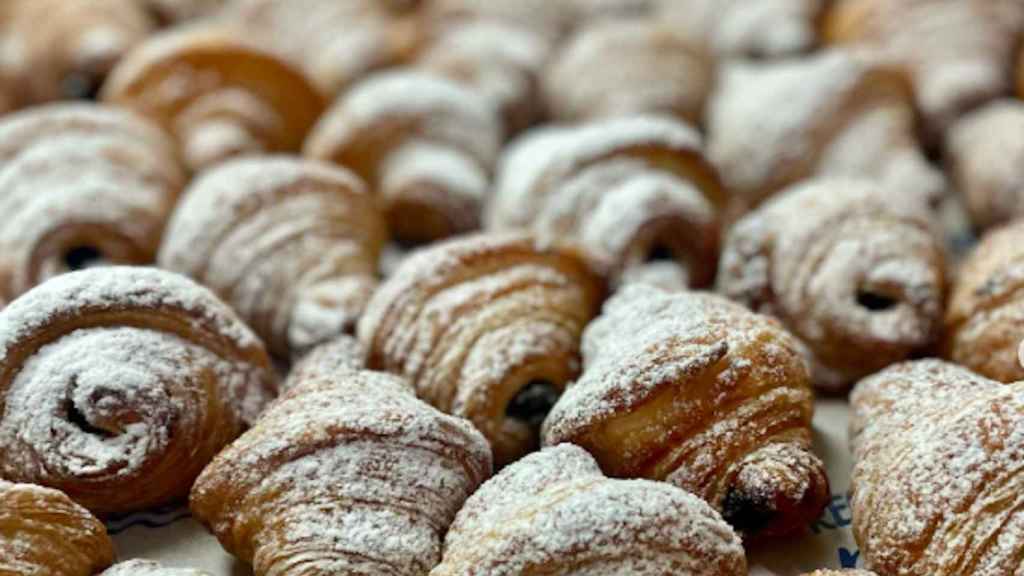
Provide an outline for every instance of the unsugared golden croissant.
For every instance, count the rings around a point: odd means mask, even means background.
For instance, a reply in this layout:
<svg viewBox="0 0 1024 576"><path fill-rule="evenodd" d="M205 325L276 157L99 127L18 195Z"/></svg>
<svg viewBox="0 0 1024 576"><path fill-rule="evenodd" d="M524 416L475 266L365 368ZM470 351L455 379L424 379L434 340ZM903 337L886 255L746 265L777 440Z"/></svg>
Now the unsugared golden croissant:
<svg viewBox="0 0 1024 576"><path fill-rule="evenodd" d="M142 510L184 498L203 467L253 420L276 391L276 378L264 346L228 307L207 290L178 274L149 268L111 267L68 273L40 284L0 311L0 478L57 488L99 516Z"/></svg>
<svg viewBox="0 0 1024 576"><path fill-rule="evenodd" d="M568 387L543 424L545 446L569 442L589 450L609 476L663 480L698 495L711 504L747 540L781 536L802 530L817 518L829 499L829 484L822 461L811 450L812 393L808 371L799 343L772 318L756 314L717 295L694 292L673 293L646 286L627 286L606 303L602 315L587 327L583 341L584 370L581 377Z"/></svg>
<svg viewBox="0 0 1024 576"><path fill-rule="evenodd" d="M482 207L489 189L490 176L502 141L502 122L491 102L473 90L445 77L413 69L402 69L375 74L360 82L334 104L322 117L306 142L305 153L310 157L339 164L352 170L367 182L382 205L395 238L406 243L427 242L478 228Z"/></svg>
<svg viewBox="0 0 1024 576"><path fill-rule="evenodd" d="M899 69L866 52L831 50L800 58L772 63L735 62L725 66L709 105L707 121L709 156L719 169L726 187L734 194L738 212L753 208L780 190L799 181L814 176L835 176L879 179L896 189L940 196L945 189L945 179L925 158L917 142L912 92L909 82Z"/></svg>
<svg viewBox="0 0 1024 576"><path fill-rule="evenodd" d="M324 373L297 384L271 406L252 429L219 455L197 481L191 495L191 512L217 536L224 548L252 566L256 576L351 574L386 574L398 576L423 576L440 561L443 535L463 502L491 474L491 455L485 439L465 420L447 416L417 399L407 383L395 376L375 372L346 370L333 374Z"/></svg>
<svg viewBox="0 0 1024 576"><path fill-rule="evenodd" d="M412 383L419 396L444 411L470 419L490 441L497 464L506 464L539 446L538 427L565 384L578 374L580 334L599 306L603 290L601 283L574 251L543 245L527 233L466 236L433 245L411 254L375 294L358 327L359 338L367 352L368 366L402 375Z"/></svg>
<svg viewBox="0 0 1024 576"><path fill-rule="evenodd" d="M837 392L863 377L926 348L939 338L945 290L944 252L927 201L912 193L871 181L821 178L795 185L738 222L729 233L723 252L717 286L719 292L757 311L778 317L806 346L815 385Z"/></svg>
<svg viewBox="0 0 1024 576"><path fill-rule="evenodd" d="M324 107L324 99L303 74L227 25L210 24L178 28L153 36L122 59L108 77L101 94L104 101L131 109L155 121L176 138L182 158L189 169L197 171L237 155L257 153L296 152Z"/></svg>
<svg viewBox="0 0 1024 576"><path fill-rule="evenodd" d="M132 560L126 562L118 563L104 572L99 576L211 576L208 572L186 568L174 568L166 567L156 562L143 560Z"/></svg>
<svg viewBox="0 0 1024 576"><path fill-rule="evenodd" d="M645 480L627 480L606 478L592 457L579 447L565 444L530 455L504 469L472 495L460 511L446 538L444 561L429 574L433 576L467 576L471 575L526 576L585 574L685 574L689 576L740 576L748 574L741 540L715 510L695 496L671 485Z"/></svg>
<svg viewBox="0 0 1024 576"><path fill-rule="evenodd" d="M377 258L387 235L385 224L364 184L347 170L319 162L281 156L255 156L228 161L200 175L188 188L169 225L158 259L162 267L183 273L212 288L251 325L277 357L288 358L352 329L377 284Z"/></svg>
<svg viewBox="0 0 1024 576"><path fill-rule="evenodd" d="M1020 473L1024 450L1024 383L1006 385L982 377L964 368L933 359L895 365L859 383L852 394L851 442L854 454L851 503L854 533L867 567L880 574L915 576L1004 575L1018 573L1024 552L1024 514L1021 507L1024 478Z"/></svg>
<svg viewBox="0 0 1024 576"><path fill-rule="evenodd" d="M0 307L44 280L65 272L98 264L147 264L154 261L162 232L186 177L174 154L173 143L155 126L117 108L87 104L53 104L11 114L0 120L0 209L5 219L0 231Z"/></svg>
<svg viewBox="0 0 1024 576"><path fill-rule="evenodd" d="M546 127L527 133L509 147L501 162L495 197L490 206L488 226L493 229L533 229L540 238L569 239L579 243L594 267L616 283L632 269L674 263L691 286L706 286L713 280L718 257L719 235L719 209L728 202L715 169L705 159L700 134L686 123L669 117L632 116L595 121L576 128Z"/></svg>
<svg viewBox="0 0 1024 576"><path fill-rule="evenodd" d="M0 480L0 574L7 576L91 576L110 565L114 559L114 547L103 524L84 508L73 502L60 491L29 484L17 484Z"/></svg>

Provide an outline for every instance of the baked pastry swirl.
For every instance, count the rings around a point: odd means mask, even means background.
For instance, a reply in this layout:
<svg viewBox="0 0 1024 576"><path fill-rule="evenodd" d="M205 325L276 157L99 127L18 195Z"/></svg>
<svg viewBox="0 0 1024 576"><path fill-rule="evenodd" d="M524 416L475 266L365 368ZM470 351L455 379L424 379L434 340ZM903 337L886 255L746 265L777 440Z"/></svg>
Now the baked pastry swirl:
<svg viewBox="0 0 1024 576"><path fill-rule="evenodd" d="M442 537L464 500L491 474L491 459L486 440L465 420L442 414L416 398L407 383L392 375L366 371L346 371L327 377L315 377L297 384L271 406L252 429L218 456L197 481L190 497L194 516L210 528L227 550L251 565L256 576L351 574L386 574L400 576L422 576L440 560Z"/></svg>
<svg viewBox="0 0 1024 576"><path fill-rule="evenodd" d="M119 563L103 572L100 576L211 576L208 572L187 568L172 568L166 567L156 562L144 560L132 560L125 562Z"/></svg>
<svg viewBox="0 0 1024 576"><path fill-rule="evenodd" d="M114 558L114 547L102 523L59 491L30 484L17 484L0 480L0 574L7 576L91 576L111 564Z"/></svg>
<svg viewBox="0 0 1024 576"><path fill-rule="evenodd" d="M0 120L0 208L6 220L0 230L0 306L44 280L67 271L104 263L145 264L153 262L165 223L186 177L173 154L173 145L158 128L121 110L90 104L53 104L12 114Z"/></svg>
<svg viewBox="0 0 1024 576"><path fill-rule="evenodd" d="M169 224L158 260L161 266L187 275L210 287L235 309L262 338L277 357L286 358L352 329L376 286L377 259L387 234L382 216L361 181L342 168L299 158L255 156L228 161L200 175L189 187Z"/></svg>
<svg viewBox="0 0 1024 576"><path fill-rule="evenodd" d="M183 498L202 468L256 416L276 390L275 375L261 342L224 304L205 289L174 273L144 268L111 267L70 273L50 280L23 295L0 312L0 476L13 481L34 483L58 489L100 516L144 509Z"/></svg>
<svg viewBox="0 0 1024 576"><path fill-rule="evenodd" d="M530 455L504 469L471 496L457 516L446 539L444 560L429 576L522 576L590 574L629 574L639 576L675 574L698 576L739 576L748 574L741 540L717 512L699 498L667 484L642 480L607 479L591 456L576 446L562 445Z"/></svg>
<svg viewBox="0 0 1024 576"><path fill-rule="evenodd" d="M717 290L755 310L778 317L807 346L815 385L837 392L864 376L928 347L939 338L945 290L944 248L940 242L927 200L910 192L863 180L814 179L790 188L737 223L730 232L722 255Z"/></svg>
<svg viewBox="0 0 1024 576"><path fill-rule="evenodd" d="M432 245L410 255L374 296L358 327L358 335L367 352L368 366L400 374L411 382L419 396L442 410L469 419L490 440L496 463L505 464L539 446L538 426L565 383L577 376L579 338L585 324L595 315L602 295L602 285L579 257L568 249L542 247L531 235L518 233L468 236Z"/></svg>
<svg viewBox="0 0 1024 576"><path fill-rule="evenodd" d="M822 569L809 573L803 575L805 576L878 576L873 572L865 570L847 569L841 570Z"/></svg>
<svg viewBox="0 0 1024 576"><path fill-rule="evenodd" d="M859 383L852 394L851 442L854 454L851 504L854 534L869 568L881 574L898 574L911 576L998 575L1018 573L1024 552L1024 515L1021 511L1022 478L1019 473L1024 451L1024 389L1020 383L1005 385L979 376L964 368L933 359L895 365Z"/></svg>
<svg viewBox="0 0 1024 576"><path fill-rule="evenodd" d="M699 292L672 293L645 286L627 286L606 303L602 315L587 327L583 340L583 375L569 387L544 422L544 445L572 443L589 450L609 476L661 479L698 495L711 504L747 541L799 532L816 519L829 500L829 484L822 461L811 450L812 393L808 371L798 342L771 318L755 314L723 298Z"/></svg>

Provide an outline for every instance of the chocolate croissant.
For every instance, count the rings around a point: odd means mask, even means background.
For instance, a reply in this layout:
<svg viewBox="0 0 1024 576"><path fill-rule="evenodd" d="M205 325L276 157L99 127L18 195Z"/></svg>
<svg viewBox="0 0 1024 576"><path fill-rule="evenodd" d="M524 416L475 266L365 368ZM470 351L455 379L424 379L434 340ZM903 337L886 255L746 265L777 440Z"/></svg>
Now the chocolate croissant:
<svg viewBox="0 0 1024 576"><path fill-rule="evenodd" d="M416 398L406 382L389 374L349 371L328 377L316 377L298 384L268 409L255 426L216 458L194 485L191 498L192 513L213 532L227 550L252 566L255 576L294 574L379 574L423 576L440 560L442 537L464 500L491 474L491 457L486 441L467 421L442 414Z"/></svg>
<svg viewBox="0 0 1024 576"><path fill-rule="evenodd" d="M436 244L411 254L375 294L358 327L358 336L367 352L368 366L400 374L410 380L419 396L444 411L469 419L490 440L496 462L504 465L539 446L538 427L564 385L577 375L579 338L585 324L595 315L602 295L602 285L581 259L568 249L541 246L531 235L513 234L467 236Z"/></svg>
<svg viewBox="0 0 1024 576"><path fill-rule="evenodd" d="M105 263L144 264L153 262L164 226L186 177L175 157L172 144L158 128L122 110L89 104L55 104L28 110L4 117L0 123L0 208L6 220L0 231L0 307L44 280L67 271Z"/></svg>
<svg viewBox="0 0 1024 576"><path fill-rule="evenodd" d="M158 259L162 267L183 273L212 288L259 334L277 357L286 358L352 329L376 286L377 257L386 238L385 224L365 186L347 170L309 160L258 156L228 161L204 173L191 184L170 222Z"/></svg>
<svg viewBox="0 0 1024 576"><path fill-rule="evenodd" d="M114 548L104 525L87 511L59 491L30 484L17 484L0 480L0 574L7 576L91 576L111 564L114 559Z"/></svg>
<svg viewBox="0 0 1024 576"><path fill-rule="evenodd" d="M511 145L502 160L488 224L493 229L532 228L540 238L570 239L582 245L591 264L615 283L631 269L667 263L676 264L693 286L707 286L714 278L719 242L719 210L728 202L714 168L705 160L700 135L686 123L665 117L630 117L600 120L575 128L546 128L527 133Z"/></svg>
<svg viewBox="0 0 1024 576"><path fill-rule="evenodd" d="M829 484L822 461L811 450L812 389L800 344L773 319L753 313L719 296L695 292L672 293L645 286L627 286L606 303L602 315L587 327L583 340L584 374L566 390L544 423L544 445L572 443L589 450L609 476L661 479L700 496L721 512L726 521L748 540L780 536L802 530L818 517L829 499Z"/></svg>
<svg viewBox="0 0 1024 576"><path fill-rule="evenodd" d="M709 156L720 169L726 187L735 194L741 210L753 208L781 189L812 176L834 176L878 179L899 190L913 190L938 197L946 189L943 175L929 164L917 142L911 85L899 68L866 53L832 50L801 58L774 63L731 63L721 72L719 84L710 102L707 120Z"/></svg>
<svg viewBox="0 0 1024 576"><path fill-rule="evenodd" d="M695 576L738 576L748 574L741 540L715 510L695 496L667 484L642 480L611 479L604 476L594 459L577 446L563 445L532 454L504 469L467 500L447 535L443 562L430 572L430 576L497 575L535 576L553 574L683 574Z"/></svg>
<svg viewBox="0 0 1024 576"><path fill-rule="evenodd" d="M853 531L868 568L882 574L933 576L1015 574L1024 555L1024 541L1019 537L1024 521L1019 503L1024 484L1019 473L1024 446L1024 389L1020 383L1005 385L977 375L964 368L934 359L896 365L859 383L852 394L851 442L856 462L851 476Z"/></svg>
<svg viewBox="0 0 1024 576"><path fill-rule="evenodd" d="M144 268L112 267L70 273L50 280L23 295L0 313L0 478L57 488L99 516L119 514L166 504L186 496L196 476L215 454L252 422L276 390L274 371L259 339L211 292L174 273Z"/></svg>
<svg viewBox="0 0 1024 576"><path fill-rule="evenodd" d="M189 169L197 171L234 156L253 153L295 152L325 106L323 98L304 76L284 61L242 39L240 34L229 27L211 25L179 28L154 36L120 61L104 85L101 96L104 101L131 109L151 119L175 136L182 158Z"/></svg>
<svg viewBox="0 0 1024 576"><path fill-rule="evenodd" d="M410 243L425 242L475 229L479 226L480 211L488 191L490 176L502 139L501 121L490 102L470 89L443 77L409 69L378 73L364 80L337 101L320 120L306 143L305 151L308 156L346 166L364 179L374 191L386 213L392 233L400 241Z"/></svg>
<svg viewBox="0 0 1024 576"><path fill-rule="evenodd" d="M186 568L172 568L166 567L156 562L143 560L132 560L125 562L119 563L103 572L100 576L211 576L208 572Z"/></svg>
<svg viewBox="0 0 1024 576"><path fill-rule="evenodd" d="M945 288L944 252L926 199L873 182L861 180L815 179L792 187L740 221L730 231L722 257L717 291L757 311L777 317L806 345L815 385L836 392L858 379L926 348L936 340L940 331Z"/></svg>
<svg viewBox="0 0 1024 576"><path fill-rule="evenodd" d="M986 234L962 264L957 272L945 318L945 353L948 358L988 378L1007 383L1024 380L1024 371L1018 358L1018 347L1024 339L1024 303L1020 290L1024 283L1024 221L1018 220Z"/></svg>

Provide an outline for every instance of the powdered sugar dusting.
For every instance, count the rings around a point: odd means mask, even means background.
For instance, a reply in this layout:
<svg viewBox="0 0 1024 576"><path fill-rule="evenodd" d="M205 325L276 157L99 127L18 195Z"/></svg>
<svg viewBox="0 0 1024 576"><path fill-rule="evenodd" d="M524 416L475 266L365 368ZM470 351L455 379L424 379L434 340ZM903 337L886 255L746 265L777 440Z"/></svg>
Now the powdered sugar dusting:
<svg viewBox="0 0 1024 576"><path fill-rule="evenodd" d="M210 576L209 572L187 568L179 568L167 567L157 562L142 560L131 560L129 561L120 563L103 572L100 576Z"/></svg>

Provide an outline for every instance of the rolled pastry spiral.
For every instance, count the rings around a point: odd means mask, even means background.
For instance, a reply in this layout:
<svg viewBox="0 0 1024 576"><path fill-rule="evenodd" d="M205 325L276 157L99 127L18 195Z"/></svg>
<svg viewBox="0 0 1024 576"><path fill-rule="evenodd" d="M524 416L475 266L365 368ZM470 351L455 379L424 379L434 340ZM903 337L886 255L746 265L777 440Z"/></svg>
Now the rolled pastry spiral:
<svg viewBox="0 0 1024 576"><path fill-rule="evenodd" d="M141 4L155 19L161 25L168 26L177 25L190 20L217 15L227 4L235 4L237 0L134 0L137 4Z"/></svg>
<svg viewBox="0 0 1024 576"><path fill-rule="evenodd" d="M712 505L748 540L777 537L802 530L820 515L829 498L829 484L822 461L810 450L813 398L808 371L798 342L775 321L715 295L695 292L672 293L645 286L627 286L605 304L602 315L587 327L583 341L583 375L569 387L544 422L544 445L569 442L589 450L609 476L660 479L696 494Z"/></svg>
<svg viewBox="0 0 1024 576"><path fill-rule="evenodd" d="M156 562L144 560L132 560L125 562L119 563L100 574L100 576L211 576L208 572L186 568L174 568L166 567Z"/></svg>
<svg viewBox="0 0 1024 576"><path fill-rule="evenodd" d="M36 287L0 311L0 477L57 488L99 516L126 513L172 502L187 495L194 479L215 454L252 422L276 390L275 375L263 346L253 333L213 294L181 276L156 269L115 267L67 273Z"/></svg>
<svg viewBox="0 0 1024 576"><path fill-rule="evenodd" d="M893 366L859 383L852 394L851 440L855 463L851 478L853 531L868 567L880 574L898 574L910 576L996 575L1017 573L1024 553L1021 462L1024 457L1024 392L1021 383L1005 385L979 376L964 368L937 360L925 360Z"/></svg>
<svg viewBox="0 0 1024 576"><path fill-rule="evenodd" d="M230 27L211 24L179 28L156 35L130 53L115 67L103 88L101 96L104 101L131 109L151 119L175 136L182 158L189 169L197 171L237 155L265 152L269 153L298 151L305 136L325 106L323 98L304 76L284 61L256 46Z"/></svg>
<svg viewBox="0 0 1024 576"><path fill-rule="evenodd" d="M250 430L217 457L197 481L191 495L192 513L216 535L225 549L252 565L256 576L363 574L422 576L440 561L443 535L463 502L491 473L491 456L485 439L465 420L442 414L416 398L406 382L391 375L366 371L348 371L303 381L283 395Z"/></svg>
<svg viewBox="0 0 1024 576"><path fill-rule="evenodd" d="M18 484L0 480L0 574L7 576L91 576L111 564L114 559L114 547L103 524L84 508L75 503L60 491L29 484Z"/></svg>
<svg viewBox="0 0 1024 576"><path fill-rule="evenodd" d="M700 123L705 102L712 89L714 63L702 46L682 34L665 19L600 19L579 29L558 51L543 76L542 91L550 114L557 120L573 122L605 117L647 113L658 113L676 116L695 125Z"/></svg>
<svg viewBox="0 0 1024 576"><path fill-rule="evenodd" d="M543 247L529 234L468 235L413 252L374 296L358 327L358 336L367 353L369 367L404 375L413 385L418 395L443 411L470 419L491 443L496 463L505 464L539 446L538 427L543 417L566 382L577 376L579 338L585 324L595 315L602 293L602 285L576 254L568 249Z"/></svg>
<svg viewBox="0 0 1024 576"><path fill-rule="evenodd" d="M305 152L310 157L339 164L352 170L370 185L385 211L393 235L401 242L416 243L434 240L478 228L481 209L488 191L491 172L502 140L502 122L489 100L461 84L437 75L411 69L400 69L376 74L359 83L343 96L324 114L306 143Z"/></svg>
<svg viewBox="0 0 1024 576"><path fill-rule="evenodd" d="M65 272L102 263L145 264L153 262L165 223L185 179L170 142L158 128L133 115L114 108L89 104L53 104L16 113L0 119L0 208L6 219L0 231L0 307L43 280Z"/></svg>
<svg viewBox="0 0 1024 576"><path fill-rule="evenodd" d="M555 2L548 0L521 0L514 2L495 2L491 0L433 0L426 4L426 18L443 26L447 24L474 20L481 21L496 21L510 24L539 32L552 42L558 42L582 19L577 0L566 0Z"/></svg>
<svg viewBox="0 0 1024 576"><path fill-rule="evenodd" d="M705 286L713 280L718 256L719 234L719 211L727 202L715 169L705 160L700 135L686 123L666 117L634 116L593 121L577 128L545 128L526 133L511 145L501 161L495 196L489 210L488 227L494 229L531 228L541 237L578 241L595 268L615 282L631 269L674 262L692 286Z"/></svg>
<svg viewBox="0 0 1024 576"><path fill-rule="evenodd" d="M255 156L228 161L203 173L189 186L170 223L158 259L161 266L187 275L216 291L257 332L276 356L286 359L353 328L376 285L377 258L387 235L383 219L362 182L346 170L318 162L286 157Z"/></svg>
<svg viewBox="0 0 1024 576"><path fill-rule="evenodd" d="M1018 357L1018 347L1024 339L1024 297L1020 296L1024 284L1024 221L1018 220L985 235L957 271L945 317L945 353L948 358L988 378L1007 383L1024 380L1024 371Z"/></svg>
<svg viewBox="0 0 1024 576"><path fill-rule="evenodd" d="M737 223L730 232L722 255L717 291L753 309L777 317L806 345L816 386L839 392L859 378L903 359L935 342L940 332L945 290L944 253L927 202L911 193L863 180L815 179L792 187Z"/></svg>
<svg viewBox="0 0 1024 576"><path fill-rule="evenodd" d="M865 570L849 569L839 570L821 569L802 575L806 576L878 576L873 572Z"/></svg>
<svg viewBox="0 0 1024 576"><path fill-rule="evenodd" d="M347 334L344 334L316 347L296 361L289 370L287 378L282 384L282 390L287 391L304 381L321 377L333 377L348 371L365 369L365 352L356 338Z"/></svg>
<svg viewBox="0 0 1024 576"><path fill-rule="evenodd" d="M739 576L748 574L741 540L715 510L695 496L667 484L641 480L622 480L606 478L592 457L576 446L562 445L530 455L504 469L467 500L447 535L444 560L429 576L525 576L587 574L629 574L639 576L675 574L698 576Z"/></svg>
<svg viewBox="0 0 1024 576"><path fill-rule="evenodd" d="M912 90L904 74L896 67L864 52L829 50L806 57L774 63L731 63L721 72L719 85L709 104L707 124L709 156L720 169L725 186L735 194L741 209L751 209L783 188L813 176L835 176L879 179L897 189L916 190L939 197L946 189L943 175L929 164L917 142Z"/></svg>

